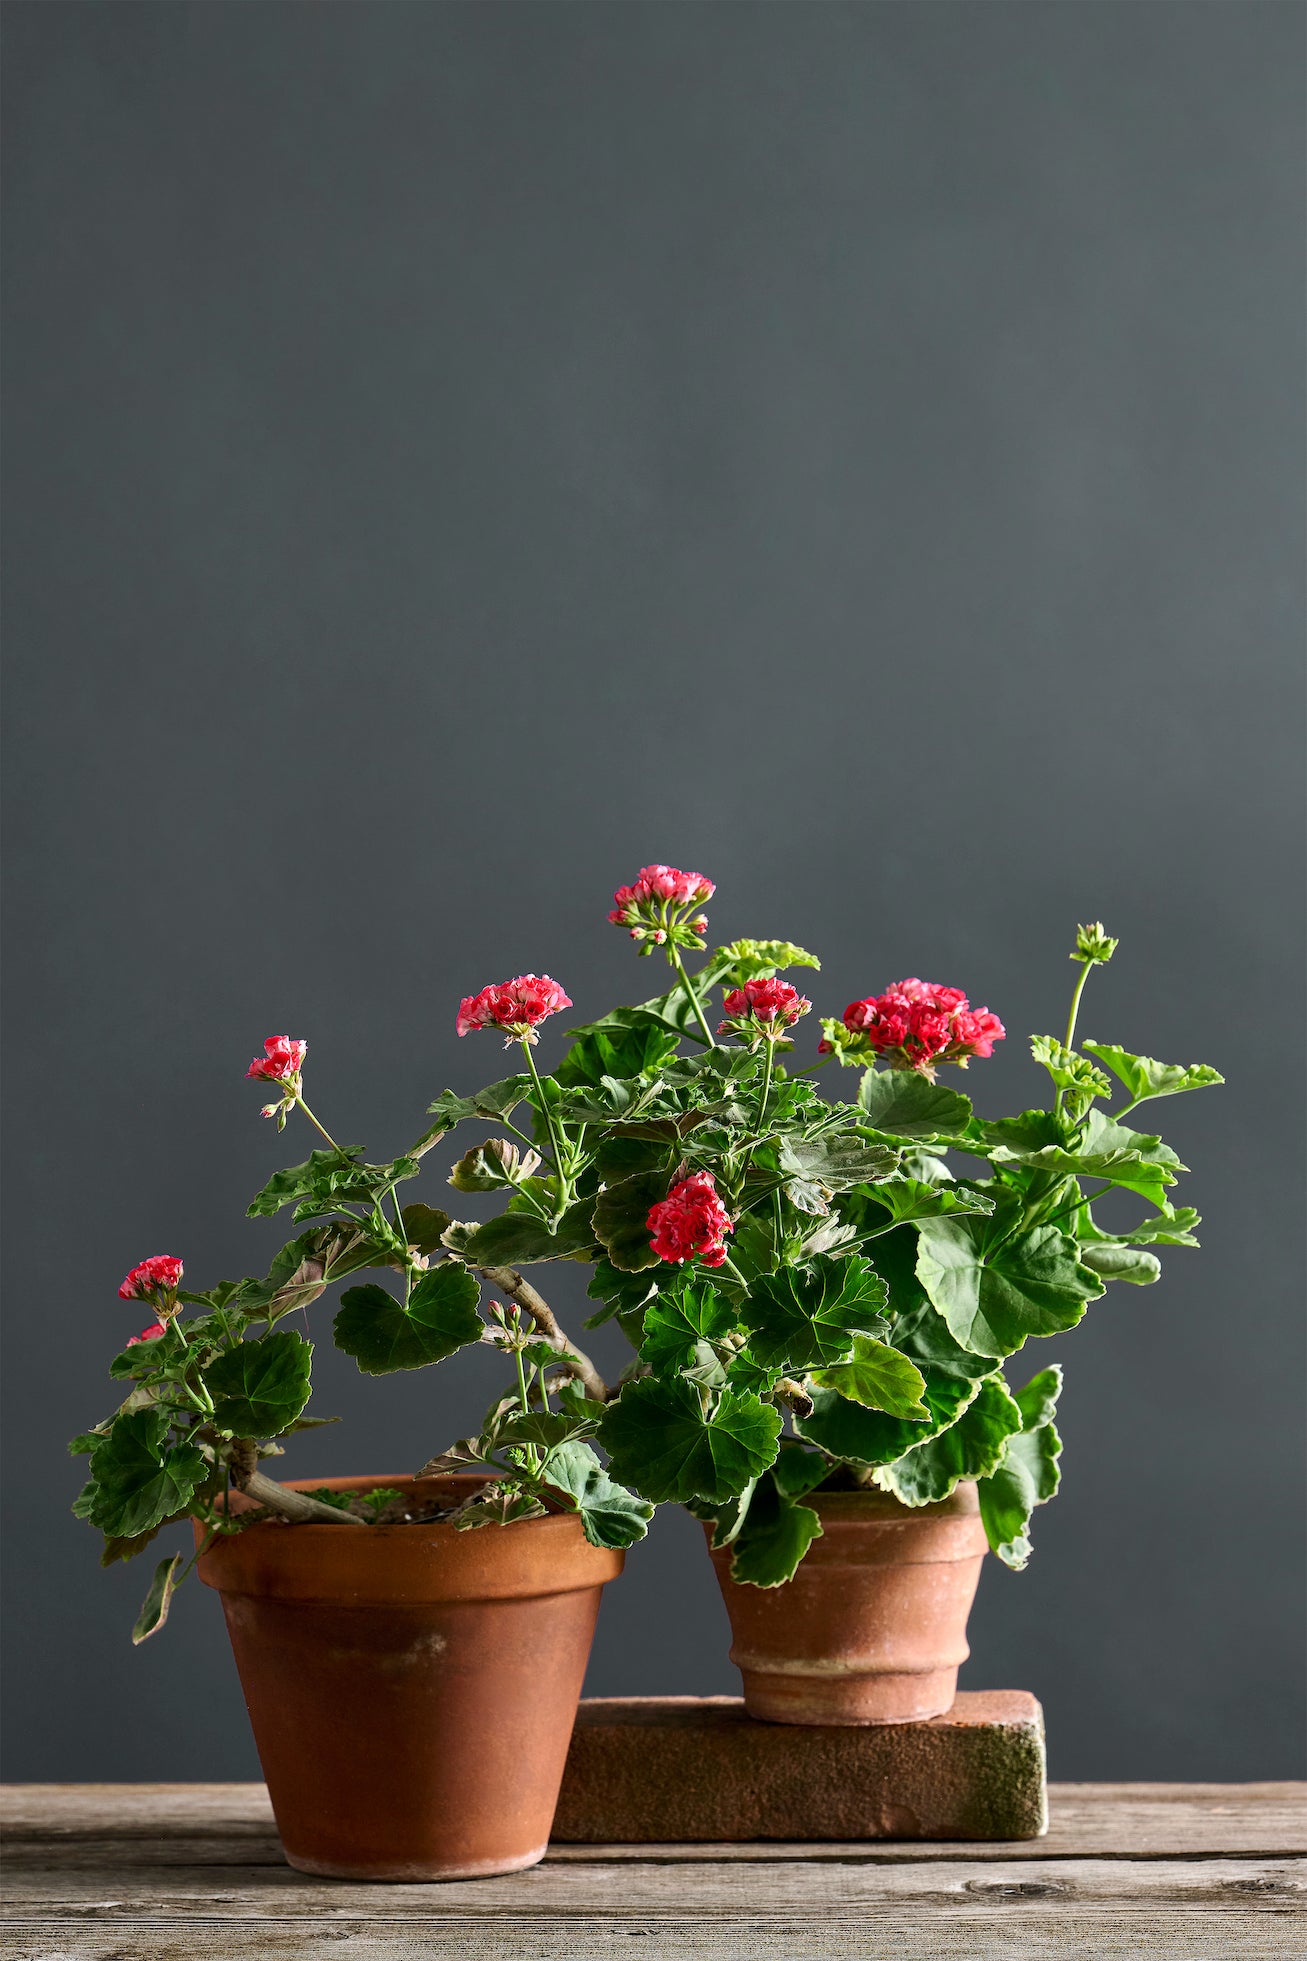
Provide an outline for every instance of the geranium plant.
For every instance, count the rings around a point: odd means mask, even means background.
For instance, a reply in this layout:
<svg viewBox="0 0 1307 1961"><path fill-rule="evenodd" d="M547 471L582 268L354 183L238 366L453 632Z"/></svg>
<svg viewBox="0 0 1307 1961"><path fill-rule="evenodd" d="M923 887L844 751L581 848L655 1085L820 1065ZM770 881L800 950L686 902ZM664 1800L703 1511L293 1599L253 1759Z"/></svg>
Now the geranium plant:
<svg viewBox="0 0 1307 1961"><path fill-rule="evenodd" d="M789 941L743 940L706 951L708 878L655 864L617 892L609 918L672 967L668 992L571 1029L551 1073L535 1059L543 1024L573 1004L555 980L531 974L483 988L460 1003L457 1032L499 1031L526 1065L470 1096L446 1089L408 1153L376 1165L335 1141L304 1101L305 1042L274 1036L247 1072L276 1090L262 1113L282 1126L297 1112L318 1129L322 1147L270 1180L248 1208L255 1217L289 1208L303 1231L283 1248L266 1276L186 1292L181 1260L159 1255L133 1270L119 1291L156 1315L110 1366L131 1388L119 1410L71 1446L91 1456L77 1511L105 1534L105 1562L137 1554L165 1524L191 1516L217 1535L267 1515L355 1526L410 1516L399 1492L356 1503L287 1490L258 1467L307 1424L312 1344L286 1317L367 1268L379 1276L343 1291L333 1339L369 1375L428 1366L477 1341L497 1346L512 1366L505 1392L474 1432L430 1457L422 1473L483 1468L487 1479L447 1515L463 1529L575 1509L594 1544L626 1547L643 1535L655 1504L676 1500L713 1524L715 1543L733 1546L732 1577L764 1588L785 1583L822 1527L807 1495L871 1485L920 1507L975 1479L989 1544L1013 1568L1028 1559L1030 1515L1058 1486L1057 1366L1012 1387L1004 1363L1030 1340L1070 1329L1109 1283L1155 1281L1159 1247L1193 1245L1197 1215L1169 1198L1182 1165L1160 1138L1123 1122L1143 1103L1222 1080L1213 1068L1169 1065L1075 1035L1084 980L1117 946L1098 926L1080 927L1072 957L1079 969L1064 1037L1035 1036L1031 1051L1050 1076L1049 1106L991 1122L936 1072L991 1056L1004 1026L957 989L905 979L825 1020L813 1063L793 1067L794 1042L812 1003L781 974L820 963ZM608 1385L522 1270L562 1259L590 1267L591 1326L616 1317L634 1349L620 1381ZM504 1192L504 1210L480 1224L398 1196L436 1146L465 1124L490 1126L447 1170L455 1192ZM161 1625L183 1565L179 1554L158 1565L135 1638ZM1116 1189L1142 1202L1142 1217L1120 1232L1099 1225L1093 1206ZM832 1062L860 1072L850 1100L824 1098L810 1078ZM228 1513L230 1484L264 1508Z"/></svg>

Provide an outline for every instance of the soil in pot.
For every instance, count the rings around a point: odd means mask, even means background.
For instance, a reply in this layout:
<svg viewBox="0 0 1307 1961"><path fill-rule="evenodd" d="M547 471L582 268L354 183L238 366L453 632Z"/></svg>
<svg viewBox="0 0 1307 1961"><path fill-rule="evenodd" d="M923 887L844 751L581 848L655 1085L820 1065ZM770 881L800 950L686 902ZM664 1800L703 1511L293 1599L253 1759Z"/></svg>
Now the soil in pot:
<svg viewBox="0 0 1307 1961"><path fill-rule="evenodd" d="M731 1548L711 1551L732 1626L731 1658L741 1670L746 1708L753 1717L781 1723L851 1725L920 1721L946 1712L955 1698L958 1668L967 1655L966 1626L987 1544L974 1483L963 1483L943 1502L912 1509L878 1490L816 1493L802 1501L817 1511L823 1526L791 1581L768 1590L730 1579Z"/></svg>
<svg viewBox="0 0 1307 1961"><path fill-rule="evenodd" d="M622 1570L623 1554L590 1546L575 1513L460 1531L441 1516L485 1481L472 1475L422 1479L379 1476L298 1481L294 1489L362 1494L394 1487L407 1522L291 1525L265 1518L212 1546L199 1562L200 1577L221 1595L241 1682L286 1857L299 1870L343 1878L412 1881L474 1877L517 1870L538 1862L546 1847L603 1587Z"/></svg>

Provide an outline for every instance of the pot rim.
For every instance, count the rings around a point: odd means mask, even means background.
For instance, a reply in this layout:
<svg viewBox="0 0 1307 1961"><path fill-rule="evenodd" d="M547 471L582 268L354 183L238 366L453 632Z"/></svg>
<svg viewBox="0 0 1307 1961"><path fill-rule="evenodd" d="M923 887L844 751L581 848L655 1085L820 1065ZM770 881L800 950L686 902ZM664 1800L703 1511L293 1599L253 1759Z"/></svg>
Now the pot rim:
<svg viewBox="0 0 1307 1961"><path fill-rule="evenodd" d="M461 1531L444 1520L386 1526L290 1523L277 1519L258 1520L237 1534L218 1538L196 1562L201 1581L226 1595L257 1595L302 1603L327 1602L363 1607L523 1599L597 1588L622 1573L624 1552L594 1546L585 1538L579 1514L560 1510L547 1516ZM439 1473L430 1480L380 1474L286 1481L294 1489L366 1489L393 1483L400 1489L429 1483L447 1485L460 1496L490 1481L481 1473ZM233 1493L232 1511L254 1508L245 1494ZM196 1544L203 1542L204 1526L195 1520Z"/></svg>

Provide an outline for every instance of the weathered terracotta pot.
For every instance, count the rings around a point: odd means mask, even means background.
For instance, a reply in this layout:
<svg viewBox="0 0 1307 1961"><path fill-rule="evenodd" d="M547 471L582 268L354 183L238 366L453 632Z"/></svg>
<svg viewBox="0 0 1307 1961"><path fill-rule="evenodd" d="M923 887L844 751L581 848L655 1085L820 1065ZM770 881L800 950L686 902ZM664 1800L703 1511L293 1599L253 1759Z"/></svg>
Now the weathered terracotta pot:
<svg viewBox="0 0 1307 1961"><path fill-rule="evenodd" d="M731 1658L741 1670L747 1712L760 1719L791 1724L861 1725L923 1720L944 1713L954 1700L959 1665L969 1652L964 1633L986 1547L975 1484L963 1483L943 1502L912 1509L880 1491L816 1494L802 1501L817 1511L823 1526L792 1580L772 1590L736 1583L730 1579L731 1548L711 1552L732 1626Z"/></svg>
<svg viewBox="0 0 1307 1961"><path fill-rule="evenodd" d="M604 1583L621 1573L623 1554L590 1546L574 1513L461 1532L446 1523L360 1526L260 1523L215 1544L199 1563L200 1577L219 1592L286 1859L299 1870L336 1877L404 1881L468 1878L528 1868L545 1852ZM374 1476L302 1481L297 1488L367 1490L383 1484L462 1497L485 1480L471 1475L426 1479Z"/></svg>

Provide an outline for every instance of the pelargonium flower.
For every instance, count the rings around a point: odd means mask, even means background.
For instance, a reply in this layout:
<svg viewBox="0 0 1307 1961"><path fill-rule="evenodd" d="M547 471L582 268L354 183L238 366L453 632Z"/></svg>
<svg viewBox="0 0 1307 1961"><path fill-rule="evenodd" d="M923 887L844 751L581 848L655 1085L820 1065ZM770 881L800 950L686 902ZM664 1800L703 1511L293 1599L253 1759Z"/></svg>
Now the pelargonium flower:
<svg viewBox="0 0 1307 1961"><path fill-rule="evenodd" d="M705 1267L721 1266L726 1258L724 1235L733 1231L733 1222L719 1198L712 1173L699 1171L674 1184L665 1199L652 1207L646 1219L653 1249L663 1261L678 1264L697 1257Z"/></svg>
<svg viewBox="0 0 1307 1961"><path fill-rule="evenodd" d="M246 1073L247 1078L275 1081L287 1087L298 1085L307 1049L307 1042L282 1035L266 1038L264 1044L265 1056L252 1059Z"/></svg>
<svg viewBox="0 0 1307 1961"><path fill-rule="evenodd" d="M118 1290L119 1297L125 1300L146 1300L161 1310L172 1307L175 1294L183 1275L184 1267L182 1260L172 1256L158 1255L141 1262L126 1275Z"/></svg>
<svg viewBox="0 0 1307 1961"><path fill-rule="evenodd" d="M751 979L725 995L723 1005L726 1018L719 1024L718 1033L734 1033L744 1040L757 1041L761 1035L774 1036L810 1011L812 1003L791 985L775 977Z"/></svg>
<svg viewBox="0 0 1307 1961"><path fill-rule="evenodd" d="M972 1010L963 991L910 978L891 985L883 994L856 1001L848 1005L842 1018L845 1029L857 1039L856 1046L898 1068L911 1068L930 1076L936 1063L951 1062L964 1067L971 1056L988 1057L1006 1032L1001 1021L986 1008ZM834 1044L824 1040L818 1050L829 1054Z"/></svg>
<svg viewBox="0 0 1307 1961"><path fill-rule="evenodd" d="M549 1016L574 1004L560 985L549 977L527 974L502 983L485 986L479 993L462 999L456 1022L457 1034L461 1037L477 1029L493 1026L506 1031L506 1044L515 1039L535 1043L535 1028Z"/></svg>
<svg viewBox="0 0 1307 1961"><path fill-rule="evenodd" d="M157 1321L138 1333L128 1338L126 1345L128 1347L153 1340L166 1333L166 1328L164 1323Z"/></svg>
<svg viewBox="0 0 1307 1961"><path fill-rule="evenodd" d="M643 867L633 885L619 887L614 894L614 907L608 915L610 922L627 928L632 938L643 943L641 952L651 951L653 946L669 943L702 951L700 936L707 929L707 918L685 916L694 908L712 898L716 885L700 873L683 871L667 865L657 864Z"/></svg>

